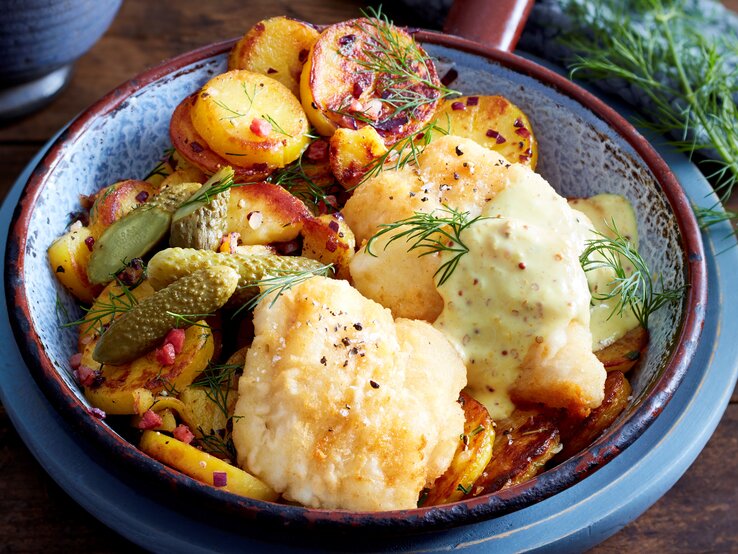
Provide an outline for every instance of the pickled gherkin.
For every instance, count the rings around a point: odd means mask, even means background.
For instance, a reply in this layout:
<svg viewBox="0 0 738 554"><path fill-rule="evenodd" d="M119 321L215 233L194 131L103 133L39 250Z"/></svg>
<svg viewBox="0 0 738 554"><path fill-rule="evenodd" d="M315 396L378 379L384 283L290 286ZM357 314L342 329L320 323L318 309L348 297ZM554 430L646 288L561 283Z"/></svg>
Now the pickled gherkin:
<svg viewBox="0 0 738 554"><path fill-rule="evenodd" d="M147 268L149 283L158 290L183 277L201 269L221 265L231 267L240 274L238 287L229 304L243 304L259 293L259 288L253 284L257 281L290 272L314 270L323 266L320 262L303 257L293 256L235 254L183 248L170 248L158 252L150 261Z"/></svg>
<svg viewBox="0 0 738 554"><path fill-rule="evenodd" d="M169 231L173 214L177 207L193 195L202 185L198 183L179 183L167 187L147 202L113 223L94 244L87 269L88 278L92 284L107 283L133 259L142 257L162 240Z"/></svg>
<svg viewBox="0 0 738 554"><path fill-rule="evenodd" d="M120 364L132 361L158 346L170 330L176 327L186 327L188 320L197 319L203 315L214 312L225 304L234 292L239 282L239 273L230 267L219 265L197 271L156 292L136 305L124 315L113 322L97 342L92 358L99 363Z"/></svg>

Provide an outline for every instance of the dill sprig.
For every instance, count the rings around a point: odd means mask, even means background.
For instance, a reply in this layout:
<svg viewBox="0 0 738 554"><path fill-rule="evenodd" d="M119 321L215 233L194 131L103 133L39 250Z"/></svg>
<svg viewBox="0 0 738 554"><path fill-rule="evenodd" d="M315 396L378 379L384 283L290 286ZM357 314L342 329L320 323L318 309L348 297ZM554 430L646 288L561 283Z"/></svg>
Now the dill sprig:
<svg viewBox="0 0 738 554"><path fill-rule="evenodd" d="M174 326L176 328L185 328L193 326L197 326L203 328L209 328L209 325L199 323L200 320L214 316L214 313L190 314L180 314L166 310L166 314L175 319Z"/></svg>
<svg viewBox="0 0 738 554"><path fill-rule="evenodd" d="M291 138L294 136L285 131L276 121L273 117L267 114L261 114L261 118L268 122L272 127L275 130L280 134L284 135Z"/></svg>
<svg viewBox="0 0 738 554"><path fill-rule="evenodd" d="M233 170L229 165L220 169L189 198L179 206L178 210L195 204L208 205L219 194L226 191L235 186L240 186L249 183L242 183L236 184L234 181L234 174Z"/></svg>
<svg viewBox="0 0 738 554"><path fill-rule="evenodd" d="M387 152L370 162L365 168L365 173L362 177L359 184L378 175L385 170L399 170L410 164L418 165L418 157L432 141L436 132L448 136L450 128L450 120L447 115L447 123L445 128L440 125L437 120L430 121L417 132L400 140L388 148Z"/></svg>
<svg viewBox="0 0 738 554"><path fill-rule="evenodd" d="M226 420L230 418L228 406L229 393L231 392L231 385L237 372L244 368L241 364L214 364L210 363L205 370L190 386L203 388L208 398L216 405L218 409L224 416Z"/></svg>
<svg viewBox="0 0 738 554"><path fill-rule="evenodd" d="M380 125L385 121L404 116L410 120L418 108L436 102L441 98L460 94L431 79L433 71L431 66L432 62L412 37L408 42L381 9L370 8L360 11L365 19L357 23L359 29L372 37L362 51L363 56L350 58L365 71L379 76L380 95L378 100L391 108L390 113L383 120L375 121L356 113L344 114L375 126ZM349 53L338 52L347 57Z"/></svg>
<svg viewBox="0 0 738 554"><path fill-rule="evenodd" d="M120 292L117 293L112 290L108 291L108 300L97 298L91 308L81 307L86 314L80 319L62 324L62 328L84 326L81 330L81 334L86 334L93 330L99 335L102 335L113 320L131 310L138 302L131 289L116 278Z"/></svg>
<svg viewBox="0 0 738 554"><path fill-rule="evenodd" d="M230 434L224 431L224 435L222 436L216 432L212 431L207 435L201 427L197 429L201 435L197 439L199 444L206 452L225 459L232 460L236 459L236 452L234 444Z"/></svg>
<svg viewBox="0 0 738 554"><path fill-rule="evenodd" d="M603 268L613 272L614 276L610 284L610 292L592 294L593 299L602 301L618 299L609 316L621 315L626 309L630 309L644 328L648 328L648 320L650 315L664 305L681 300L685 288L664 289L658 277L653 277L645 261L628 239L620 234L614 222L609 227L615 237L610 237L600 233L595 233L597 237L586 241L584 250L580 256L580 263L585 273Z"/></svg>
<svg viewBox="0 0 738 554"><path fill-rule="evenodd" d="M469 248L465 245L461 238L461 233L476 222L488 217L479 216L469 219L469 212L461 212L450 207L444 206L430 213L415 212L413 216L393 223L380 225L381 229L370 238L366 246L366 252L372 256L376 256L371 250L374 243L378 238L389 233L394 233L385 245L385 248L394 241L404 238L410 245L407 252L420 249L419 257L430 255L440 252L447 253L451 255L435 272L434 277L438 277L438 286L442 285L449 279L463 256L469 252Z"/></svg>
<svg viewBox="0 0 738 554"><path fill-rule="evenodd" d="M281 186L307 204L315 208L322 202L328 210L334 207L327 200L327 195L326 190L317 183L306 171L304 159L305 151L303 151L299 158L294 162L273 172L266 180L271 183Z"/></svg>
<svg viewBox="0 0 738 554"><path fill-rule="evenodd" d="M286 291L299 284L315 276L325 276L334 271L333 264L325 264L315 268L304 270L282 271L274 275L253 282L249 286L253 286L261 288L260 292L237 310L234 315L238 314L242 310L251 310L257 306L267 296L274 295L269 306L271 308L279 297Z"/></svg>
<svg viewBox="0 0 738 554"><path fill-rule="evenodd" d="M167 165L169 161L175 150L172 146L164 150L164 152L161 158L159 159L157 165L142 179L145 181L154 176L157 175L164 177L168 177L169 173L167 170Z"/></svg>
<svg viewBox="0 0 738 554"><path fill-rule="evenodd" d="M738 91L738 67L732 67L721 53L729 51L738 52L738 34L717 37L706 34L704 30L705 16L687 8L683 0L631 0L621 3L598 0L594 2L570 2L568 13L578 25L589 27L590 33L570 33L563 42L577 54L576 59L570 67L572 75L592 80L617 78L644 92L650 104L642 108L649 120L640 122L659 133L670 136L672 145L691 156L698 151L714 159L699 163L717 164L717 169L708 174L721 201L726 202L738 180L738 108L734 99ZM695 210L706 226L731 218L736 214L728 214L724 217L713 217L717 206Z"/></svg>

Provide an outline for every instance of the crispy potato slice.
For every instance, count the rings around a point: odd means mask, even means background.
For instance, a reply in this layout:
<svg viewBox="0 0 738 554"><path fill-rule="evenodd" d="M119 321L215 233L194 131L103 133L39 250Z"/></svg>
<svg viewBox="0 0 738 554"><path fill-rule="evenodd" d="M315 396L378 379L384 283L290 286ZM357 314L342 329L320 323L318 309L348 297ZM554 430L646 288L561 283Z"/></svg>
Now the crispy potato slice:
<svg viewBox="0 0 738 554"><path fill-rule="evenodd" d="M617 371L625 373L629 371L640 359L645 352L648 345L649 333L645 328L639 326L627 333L621 338L611 345L594 353L603 364L608 373Z"/></svg>
<svg viewBox="0 0 738 554"><path fill-rule="evenodd" d="M472 496L498 491L529 480L540 472L546 464L560 449L560 437L558 427L558 412L534 409L528 410L516 409L509 418L497 422L493 456L490 462L475 483L471 491Z"/></svg>
<svg viewBox="0 0 738 554"><path fill-rule="evenodd" d="M227 233L238 232L242 243L248 245L263 245L275 242L289 241L297 237L302 230L304 222L313 217L303 202L278 185L266 183L260 183L231 188L227 218Z"/></svg>
<svg viewBox="0 0 738 554"><path fill-rule="evenodd" d="M493 453L493 446L495 439L495 431L489 414L485 407L466 393L462 392L459 399L465 414L464 434L460 438L459 445L449 468L442 476L437 479L422 502L423 507L454 502L462 499L464 495L472 492L472 485L480 476L489 463Z"/></svg>
<svg viewBox="0 0 738 554"><path fill-rule="evenodd" d="M449 134L471 139L479 144L499 153L512 163L521 163L535 169L538 155L538 145L529 120L523 111L502 96L473 96L443 100L436 115L437 125L443 129L447 129Z"/></svg>
<svg viewBox="0 0 738 554"><path fill-rule="evenodd" d="M144 388L156 393L169 389L181 390L192 382L196 376L204 370L213 355L214 345L212 333L206 322L202 320L185 330L185 339L181 352L176 356L174 364L165 366L158 361L156 351L152 351L130 363L118 365L107 364L103 366L91 358L97 339L86 345L82 353L82 365L99 372L100 379L95 379L92 384L84 386L85 396L92 404L110 414L130 414L137 413L134 391Z"/></svg>
<svg viewBox="0 0 738 554"><path fill-rule="evenodd" d="M90 241L95 240L89 228L81 226L70 230L52 243L47 252L51 269L61 284L83 303L91 303L101 290L101 285L91 283L87 274L87 267L91 253Z"/></svg>
<svg viewBox="0 0 738 554"><path fill-rule="evenodd" d="M269 77L245 70L233 70L217 76L204 85L196 97L191 111L192 125L211 149L230 163L243 167L252 167L256 164L264 164L271 169L283 167L298 158L309 142L309 127L307 118L298 100L284 85Z"/></svg>
<svg viewBox="0 0 738 554"><path fill-rule="evenodd" d="M381 137L373 127L366 126L358 130L344 129L337 129L330 140L330 167L338 182L346 188L352 188L359 184L373 162L388 151Z"/></svg>
<svg viewBox="0 0 738 554"><path fill-rule="evenodd" d="M331 25L324 30L311 50L302 72L300 87L302 104L311 122L322 136L330 136L338 128L356 129L371 124L381 135L386 145L391 145L404 137L413 135L433 117L440 95L440 83L434 65L425 52L408 33L379 20L362 18ZM399 79L388 72L387 66L405 63L415 77ZM416 108L405 110L396 109L398 104L406 104L410 97Z"/></svg>
<svg viewBox="0 0 738 554"><path fill-rule="evenodd" d="M196 448L185 443L156 431L144 431L140 444L141 450L159 461L176 469L197 480L210 485L214 485L214 476L220 473L224 473L226 477L225 482L220 488L229 492L243 496L263 500L272 501L277 498L278 494L257 478L246 472Z"/></svg>
<svg viewBox="0 0 738 554"><path fill-rule="evenodd" d="M319 261L325 264L333 264L336 276L341 279L349 280L350 276L349 265L354 255L355 249L355 239L353 233L340 214L326 214L313 219L309 219L304 222L302 233L303 237L303 245L302 256Z"/></svg>
<svg viewBox="0 0 738 554"><path fill-rule="evenodd" d="M607 376L605 384L605 397L601 405L595 409L584 419L573 419L563 422L560 427L563 449L556 458L561 461L565 460L584 449L601 435L615 420L628 405L632 390L628 380L621 371L610 371Z"/></svg>
<svg viewBox="0 0 738 554"><path fill-rule="evenodd" d="M175 110L170 121L170 137L176 152L189 163L208 174L214 174L223 167L232 166L234 171L234 180L240 183L258 181L269 175L272 171L266 163L255 164L250 167L242 167L237 164L232 164L219 155L210 148L204 138L199 135L192 123L191 114L193 104L198 92L182 100ZM199 182L196 178L194 181Z"/></svg>
<svg viewBox="0 0 738 554"><path fill-rule="evenodd" d="M148 182L136 180L124 180L104 188L95 195L95 201L90 210L90 219L89 228L92 235L95 239L99 238L105 229L143 203L155 194L159 188Z"/></svg>
<svg viewBox="0 0 738 554"><path fill-rule="evenodd" d="M299 98L300 78L302 70L310 49L317 40L319 33L311 24L282 16L259 21L238 42L231 51L228 62L228 70L243 69L262 74L277 80L290 90L295 96Z"/></svg>

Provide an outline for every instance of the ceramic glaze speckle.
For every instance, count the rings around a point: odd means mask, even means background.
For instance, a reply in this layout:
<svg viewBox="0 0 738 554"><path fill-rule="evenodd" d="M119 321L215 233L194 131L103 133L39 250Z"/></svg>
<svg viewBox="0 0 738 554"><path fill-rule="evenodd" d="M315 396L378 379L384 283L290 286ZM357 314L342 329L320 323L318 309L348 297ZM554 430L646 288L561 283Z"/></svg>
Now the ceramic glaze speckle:
<svg viewBox="0 0 738 554"><path fill-rule="evenodd" d="M142 76L143 87L135 79L102 100L61 136L32 177L14 226L17 238L9 241L7 281L18 305L10 310L16 333L36 371L61 410L76 417L80 427L126 463L160 484L165 480L212 509L237 513L247 518L300 528L351 528L353 532L399 533L468 523L524 507L562 490L610 460L649 424L671 396L694 352L703 314L705 287L701 241L686 198L664 165L642 140L615 114L562 79L543 73L533 65L504 53L488 52L464 40L423 32L432 41L451 45L458 50L430 44L427 49L436 57L452 60L461 77L453 85L466 93L505 94L528 113L540 142L540 172L565 196L586 196L606 191L624 194L636 205L643 254L655 272L662 274L665 286L682 285L688 269L693 283L687 294L694 309L683 313L681 305L664 309L652 318L652 340L646 360L633 380L635 401L617 426L585 452L528 482L493 495L478 497L456 505L376 514L313 510L242 499L191 480L151 460L82 409L85 400L73 380L67 360L76 348L76 330L59 328L60 322L82 315L72 298L57 284L46 259L46 249L69 224L69 213L79 209L78 197L124 178L141 178L149 172L168 145L169 118L178 102L226 67L226 45L215 45L175 60ZM628 138L630 144L596 115L573 100L581 97ZM567 96L522 73L541 76L567 92ZM679 225L668 207L667 196L681 215ZM662 192L649 167L654 168L667 188ZM478 51L503 63L494 62L468 52ZM682 240L696 256L683 256ZM673 344L683 329L687 340ZM646 164L636 151L649 158ZM682 238L680 228L688 230Z"/></svg>

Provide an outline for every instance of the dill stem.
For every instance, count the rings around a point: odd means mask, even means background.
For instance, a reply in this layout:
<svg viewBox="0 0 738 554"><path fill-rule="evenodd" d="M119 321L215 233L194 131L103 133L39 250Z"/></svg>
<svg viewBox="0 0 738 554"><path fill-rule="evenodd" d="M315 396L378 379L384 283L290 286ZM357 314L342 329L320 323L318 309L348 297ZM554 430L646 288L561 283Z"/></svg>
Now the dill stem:
<svg viewBox="0 0 738 554"><path fill-rule="evenodd" d="M733 174L738 174L738 166L737 166L730 148L724 142L722 136L717 133L708 119L699 102L686 74L680 57L677 52L676 46L670 26L668 24L668 19L662 16L657 18L663 29L664 34L680 84L694 116L696 116L705 131L712 142L712 145L721 157L726 161L731 160L728 164ZM721 195L721 200L724 201L731 195L734 183L729 181L724 188L726 189ZM734 145L734 149L738 151L738 145Z"/></svg>

